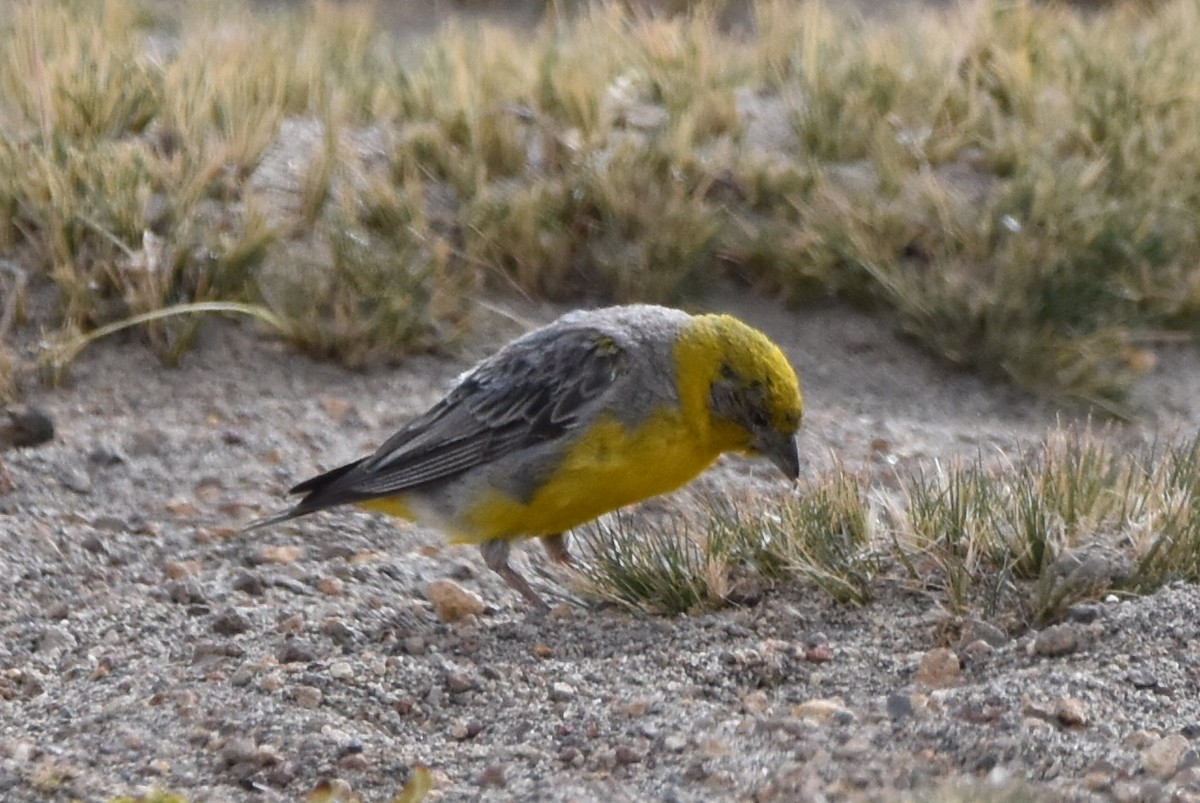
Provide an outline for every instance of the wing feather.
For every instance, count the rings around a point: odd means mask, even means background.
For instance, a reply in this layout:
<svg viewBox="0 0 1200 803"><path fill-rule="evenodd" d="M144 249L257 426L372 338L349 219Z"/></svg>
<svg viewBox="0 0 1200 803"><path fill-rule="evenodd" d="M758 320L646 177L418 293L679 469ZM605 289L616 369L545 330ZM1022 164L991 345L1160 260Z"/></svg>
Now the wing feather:
<svg viewBox="0 0 1200 803"><path fill-rule="evenodd" d="M542 330L516 342L479 365L456 385L447 397L391 437L374 454L344 471L336 470L292 489L309 495L297 506L311 510L351 501L383 497L454 476L519 450L562 437L576 427L588 405L606 392L625 370L628 353L609 336L591 326L564 330ZM319 482L328 475L330 482Z"/></svg>

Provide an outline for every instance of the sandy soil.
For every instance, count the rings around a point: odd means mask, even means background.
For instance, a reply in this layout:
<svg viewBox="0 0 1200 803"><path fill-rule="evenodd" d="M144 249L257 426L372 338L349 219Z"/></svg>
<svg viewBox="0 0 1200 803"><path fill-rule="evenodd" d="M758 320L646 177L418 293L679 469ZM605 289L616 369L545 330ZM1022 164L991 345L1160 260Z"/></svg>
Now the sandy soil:
<svg viewBox="0 0 1200 803"><path fill-rule="evenodd" d="M1048 798L1142 799L1200 794L1200 617L1200 590L1171 588L1150 599L1084 606L1053 631L1011 638L980 623L954 622L931 598L882 583L877 601L862 609L842 607L802 584L777 589L752 608L671 620L583 606L553 576L536 548L523 553L537 586L569 604L545 622L527 618L520 599L484 568L475 550L443 547L437 534L357 512L336 512L246 536L237 529L253 516L278 508L291 482L364 453L443 392L467 360L415 358L396 368L352 373L304 359L236 324L213 322L178 370L159 369L137 341L101 343L83 355L68 387L30 394L60 428L53 444L2 455L13 485L0 499L0 799L96 800L162 786L201 800L299 799L322 778L337 778L368 800L387 800L418 762L430 766L445 800L763 800L885 798L907 791L973 783L971 796L1023 779ZM1058 423L1056 411L1004 388L946 370L869 317L839 306L789 311L737 293L708 304L743 316L782 343L804 378L809 415L801 443L810 474L833 462L917 469L956 454L1020 450ZM1196 358L1184 351L1166 354L1144 392L1138 432L1187 431L1197 425ZM481 595L491 607L467 624L439 622L422 590L443 577ZM558 312L542 306L487 320L464 352L475 355ZM729 459L713 480L723 485L771 475L750 463Z"/></svg>

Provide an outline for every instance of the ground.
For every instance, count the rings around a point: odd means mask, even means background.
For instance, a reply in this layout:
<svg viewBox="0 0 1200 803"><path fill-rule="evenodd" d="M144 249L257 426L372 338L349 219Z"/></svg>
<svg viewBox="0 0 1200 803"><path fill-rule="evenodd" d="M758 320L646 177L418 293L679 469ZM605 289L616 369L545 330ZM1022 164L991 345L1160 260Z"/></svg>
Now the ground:
<svg viewBox="0 0 1200 803"><path fill-rule="evenodd" d="M968 798L1018 782L1047 799L1196 799L1200 794L1200 589L1177 586L1149 598L1079 606L1056 628L1014 636L947 614L934 596L885 579L866 608L842 606L802 583L774 589L753 606L692 617L664 618L582 603L534 548L521 553L538 588L563 604L545 621L528 617L521 599L485 568L474 549L443 546L438 534L358 512L338 511L247 535L238 531L252 517L280 508L291 483L365 453L442 393L472 358L562 310L522 305L507 315L487 311L461 357L422 357L356 374L305 359L242 324L213 320L179 369L160 369L138 339L102 341L84 353L62 389L32 388L27 400L53 415L59 434L48 446L2 453L12 484L0 503L0 799L97 800L164 787L196 800L298 800L322 778L337 778L369 801L388 800L416 764L428 765L441 800L753 800L888 799L916 789L937 800L966 784ZM738 290L707 300L758 325L784 346L804 381L808 415L801 442L808 475L833 464L901 471L926 469L957 454L1015 453L1066 419L1051 405L943 367L899 338L886 323L841 306L787 310ZM1126 433L1166 436L1194 431L1198 418L1195 356L1165 351L1139 398L1140 418ZM490 604L482 615L451 625L436 618L423 590L435 579L451 579ZM770 469L730 458L708 483L774 482ZM667 512L694 504L686 493L665 502Z"/></svg>

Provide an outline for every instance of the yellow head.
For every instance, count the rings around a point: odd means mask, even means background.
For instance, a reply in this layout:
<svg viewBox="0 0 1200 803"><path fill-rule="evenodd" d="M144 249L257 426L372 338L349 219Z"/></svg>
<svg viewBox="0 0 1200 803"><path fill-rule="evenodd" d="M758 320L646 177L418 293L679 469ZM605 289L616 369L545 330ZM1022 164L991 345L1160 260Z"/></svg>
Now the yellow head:
<svg viewBox="0 0 1200 803"><path fill-rule="evenodd" d="M803 404L798 377L781 349L760 332L728 315L703 315L696 318L695 338L706 352L711 369L708 376L707 404L708 412L713 421L737 433L736 449L770 458L791 480L799 476L799 460L794 437L802 422Z"/></svg>

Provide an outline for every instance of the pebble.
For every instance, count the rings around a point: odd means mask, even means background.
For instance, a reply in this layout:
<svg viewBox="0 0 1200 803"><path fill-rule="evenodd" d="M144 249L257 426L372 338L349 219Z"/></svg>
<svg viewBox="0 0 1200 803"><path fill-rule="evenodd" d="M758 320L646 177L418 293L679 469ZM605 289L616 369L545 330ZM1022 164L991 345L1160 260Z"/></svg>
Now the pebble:
<svg viewBox="0 0 1200 803"><path fill-rule="evenodd" d="M812 699L793 707L791 713L794 718L807 720L817 723L822 723L835 717L843 720L847 715L852 720L854 716L840 699Z"/></svg>
<svg viewBox="0 0 1200 803"><path fill-rule="evenodd" d="M451 724L449 731L450 736L456 740L461 741L475 737L482 732L483 727L480 721L476 720L470 720L464 721L460 720Z"/></svg>
<svg viewBox="0 0 1200 803"><path fill-rule="evenodd" d="M76 467L72 466L64 466L60 471L58 477L61 484L69 490L80 495L87 495L91 493L93 486L90 477L87 473Z"/></svg>
<svg viewBox="0 0 1200 803"><path fill-rule="evenodd" d="M560 702L566 702L571 700L576 696L576 691L574 687L567 683L559 681L552 683L549 692L549 697L551 701Z"/></svg>
<svg viewBox="0 0 1200 803"><path fill-rule="evenodd" d="M507 785L507 781L503 767L498 764L493 764L484 769L476 779L476 784L485 787L503 788Z"/></svg>
<svg viewBox="0 0 1200 803"><path fill-rule="evenodd" d="M289 639L276 651L276 658L281 664L294 663L310 663L316 660L316 654L313 648L305 642L295 639Z"/></svg>
<svg viewBox="0 0 1200 803"><path fill-rule="evenodd" d="M1152 674L1146 671L1138 669L1134 669L1129 672L1126 677L1129 683L1137 689L1153 689L1157 688L1159 684L1157 678Z"/></svg>
<svg viewBox="0 0 1200 803"><path fill-rule="evenodd" d="M457 670L448 670L444 676L444 680L447 690L453 693L462 693L473 690L479 687L480 683L476 677L469 673Z"/></svg>
<svg viewBox="0 0 1200 803"><path fill-rule="evenodd" d="M897 722L902 722L914 716L916 712L912 700L909 695L896 693L889 695L886 700L886 707L887 713L890 719Z"/></svg>
<svg viewBox="0 0 1200 803"><path fill-rule="evenodd" d="M355 643L361 640L362 636L358 631L338 619L334 619L326 622L323 626L323 631L331 637L335 643L344 647Z"/></svg>
<svg viewBox="0 0 1200 803"><path fill-rule="evenodd" d="M676 753L682 752L686 748L688 743L687 735L678 732L669 734L664 738L663 745L666 750Z"/></svg>
<svg viewBox="0 0 1200 803"><path fill-rule="evenodd" d="M191 580L177 580L168 582L165 588L168 598L176 604L195 605L207 603L207 600L197 584Z"/></svg>
<svg viewBox="0 0 1200 803"><path fill-rule="evenodd" d="M623 766L639 763L643 760L643 756L630 746L622 744L618 746L615 751L614 756L616 763Z"/></svg>
<svg viewBox="0 0 1200 803"><path fill-rule="evenodd" d="M1179 768L1181 759L1190 747L1188 740L1180 734L1174 733L1158 739L1141 752L1141 761L1148 774L1163 780L1170 778Z"/></svg>
<svg viewBox="0 0 1200 803"><path fill-rule="evenodd" d="M1055 701L1054 714L1058 722L1066 727L1084 727L1090 724L1086 704L1077 698L1063 697Z"/></svg>
<svg viewBox="0 0 1200 803"><path fill-rule="evenodd" d="M313 686L303 685L298 685L291 689L291 695L293 700L302 707L312 709L319 706L323 698L323 694L320 689Z"/></svg>
<svg viewBox="0 0 1200 803"><path fill-rule="evenodd" d="M961 667L958 657L952 650L945 648L938 648L927 652L922 657L915 678L916 682L920 683L931 689L946 688L956 685L961 677Z"/></svg>
<svg viewBox="0 0 1200 803"><path fill-rule="evenodd" d="M232 589L252 596L261 596L265 590L265 584L261 577L256 573L252 572L243 572L236 575L231 584Z"/></svg>
<svg viewBox="0 0 1200 803"><path fill-rule="evenodd" d="M998 648L1002 647L1011 641L1007 633L1002 629L988 622L977 619L971 619L965 628L959 642L959 647L964 647L975 642L981 641L993 648Z"/></svg>
<svg viewBox="0 0 1200 803"><path fill-rule="evenodd" d="M258 756L258 749L253 740L245 737L234 737L226 742L222 748L220 754L222 762L228 767L239 764L256 763Z"/></svg>
<svg viewBox="0 0 1200 803"><path fill-rule="evenodd" d="M258 556L261 562L284 565L292 563L302 557L304 553L303 547L292 545L265 545L259 548Z"/></svg>
<svg viewBox="0 0 1200 803"><path fill-rule="evenodd" d="M1063 623L1046 628L1037 635L1032 644L1032 650L1035 655L1046 657L1056 657L1069 654L1076 651L1082 645L1083 641L1079 626L1071 623Z"/></svg>
<svg viewBox="0 0 1200 803"><path fill-rule="evenodd" d="M74 648L77 644L75 636L63 626L51 625L43 628L37 638L37 651L41 653L54 653Z"/></svg>
<svg viewBox="0 0 1200 803"><path fill-rule="evenodd" d="M339 680L353 677L354 673L352 666L348 661L335 661L330 665L329 672L331 677Z"/></svg>
<svg viewBox="0 0 1200 803"><path fill-rule="evenodd" d="M433 606L435 614L441 621L449 623L459 621L469 616L476 616L482 613L485 608L482 599L453 581L443 579L430 582L424 589L424 594Z"/></svg>
<svg viewBox="0 0 1200 803"><path fill-rule="evenodd" d="M230 685L237 687L241 687L248 686L253 679L256 672L255 666L250 663L244 663L236 669L230 678Z"/></svg>
<svg viewBox="0 0 1200 803"><path fill-rule="evenodd" d="M226 609L215 616L212 625L212 630L219 635L231 636L247 632L251 627L251 622L247 617L234 609Z"/></svg>

